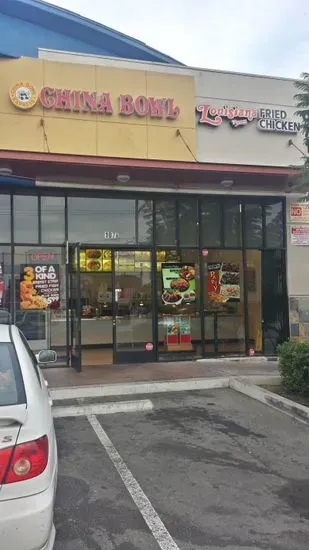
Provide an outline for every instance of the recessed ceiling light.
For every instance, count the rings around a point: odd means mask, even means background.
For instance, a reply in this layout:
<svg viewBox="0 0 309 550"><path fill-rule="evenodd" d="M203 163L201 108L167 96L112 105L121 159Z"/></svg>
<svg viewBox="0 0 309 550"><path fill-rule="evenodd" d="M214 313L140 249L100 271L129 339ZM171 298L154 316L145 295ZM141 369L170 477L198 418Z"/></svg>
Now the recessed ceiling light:
<svg viewBox="0 0 309 550"><path fill-rule="evenodd" d="M130 181L130 175L126 174L118 174L117 176L117 180L119 183L123 183L124 184Z"/></svg>
<svg viewBox="0 0 309 550"><path fill-rule="evenodd" d="M8 166L0 166L0 176L11 176L13 172L11 168Z"/></svg>
<svg viewBox="0 0 309 550"><path fill-rule="evenodd" d="M225 179L220 182L222 186L222 187L227 188L227 189L232 187L234 184L234 180L229 179Z"/></svg>

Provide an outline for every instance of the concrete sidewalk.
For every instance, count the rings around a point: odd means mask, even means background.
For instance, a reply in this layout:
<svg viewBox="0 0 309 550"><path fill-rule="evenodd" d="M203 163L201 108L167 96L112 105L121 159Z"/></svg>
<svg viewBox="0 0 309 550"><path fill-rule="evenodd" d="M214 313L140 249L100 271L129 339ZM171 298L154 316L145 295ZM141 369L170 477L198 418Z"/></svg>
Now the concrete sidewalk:
<svg viewBox="0 0 309 550"><path fill-rule="evenodd" d="M72 368L48 368L44 369L44 374L51 388L70 387L133 382L143 382L192 379L205 378L214 378L248 376L276 376L278 372L277 362L254 358L248 358L237 361L230 359L221 359L210 361L202 361L162 363L132 364L119 366L115 365L108 366L84 367L82 373L76 373Z"/></svg>

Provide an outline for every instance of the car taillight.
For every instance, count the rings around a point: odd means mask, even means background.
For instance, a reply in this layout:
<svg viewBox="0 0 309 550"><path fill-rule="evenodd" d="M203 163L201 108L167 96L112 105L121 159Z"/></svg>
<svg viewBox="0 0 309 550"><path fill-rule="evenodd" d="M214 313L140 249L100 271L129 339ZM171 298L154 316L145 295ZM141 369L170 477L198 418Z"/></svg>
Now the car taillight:
<svg viewBox="0 0 309 550"><path fill-rule="evenodd" d="M47 436L44 436L39 439L17 445L13 448L8 448L0 451L0 484L9 484L33 478L44 472L48 462L48 440Z"/></svg>

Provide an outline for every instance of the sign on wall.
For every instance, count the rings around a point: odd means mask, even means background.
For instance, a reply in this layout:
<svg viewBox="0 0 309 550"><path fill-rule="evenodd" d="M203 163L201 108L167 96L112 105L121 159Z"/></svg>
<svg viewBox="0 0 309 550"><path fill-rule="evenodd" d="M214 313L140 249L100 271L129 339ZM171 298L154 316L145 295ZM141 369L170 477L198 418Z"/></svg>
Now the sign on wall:
<svg viewBox="0 0 309 550"><path fill-rule="evenodd" d="M308 246L309 244L309 225L299 225L297 226L291 226L290 230L291 244L294 245L299 245Z"/></svg>
<svg viewBox="0 0 309 550"><path fill-rule="evenodd" d="M21 265L20 280L20 308L25 310L42 309L52 308L57 310L60 306L60 289L59 264L45 264L25 265Z"/></svg>
<svg viewBox="0 0 309 550"><path fill-rule="evenodd" d="M205 124L213 128L221 126L225 120L231 127L235 129L246 126L255 120L258 130L266 132L280 133L297 134L301 129L301 123L289 120L287 112L281 109L255 108L250 107L228 106L224 106L216 107L209 104L200 104L195 108L199 114L199 124Z"/></svg>
<svg viewBox="0 0 309 550"><path fill-rule="evenodd" d="M75 89L64 89L45 86L38 91L31 82L25 81L19 81L12 86L9 93L11 101L16 108L23 110L27 110L32 109L38 102L45 110L53 110L85 113L89 112L104 115L113 115L112 98L111 93L103 91L99 92ZM125 116L135 115L139 117L147 117L159 119L177 119L180 113L180 109L175 103L174 98L164 98L148 97L141 95L134 97L129 94L121 94L119 97L119 105L117 114Z"/></svg>
<svg viewBox="0 0 309 550"><path fill-rule="evenodd" d="M291 203L290 206L289 213L290 221L292 222L305 223L309 223L309 202L298 202L296 203Z"/></svg>

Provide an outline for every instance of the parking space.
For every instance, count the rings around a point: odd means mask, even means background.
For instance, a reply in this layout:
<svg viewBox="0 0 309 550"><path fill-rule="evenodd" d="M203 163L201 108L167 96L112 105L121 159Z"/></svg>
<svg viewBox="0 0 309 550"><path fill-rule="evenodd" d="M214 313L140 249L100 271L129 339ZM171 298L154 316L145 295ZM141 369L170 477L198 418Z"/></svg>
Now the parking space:
<svg viewBox="0 0 309 550"><path fill-rule="evenodd" d="M60 457L60 473L56 509L57 540L55 550L150 550L160 548L164 550L218 550L223 548L227 550L287 550L293 548L303 550L308 547L309 520L309 428L280 413L230 390L218 390L210 392L196 392L151 397L155 408L149 412L119 414L86 418L56 419L56 425Z"/></svg>

